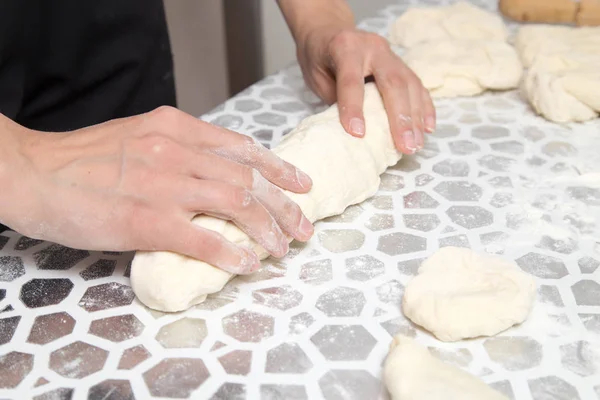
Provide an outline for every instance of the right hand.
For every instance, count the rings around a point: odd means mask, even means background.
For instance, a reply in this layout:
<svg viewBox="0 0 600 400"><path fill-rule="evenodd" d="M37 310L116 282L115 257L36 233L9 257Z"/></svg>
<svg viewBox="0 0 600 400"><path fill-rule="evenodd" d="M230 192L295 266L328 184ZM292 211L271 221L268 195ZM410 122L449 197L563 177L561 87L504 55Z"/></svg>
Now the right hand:
<svg viewBox="0 0 600 400"><path fill-rule="evenodd" d="M201 213L230 220L274 256L281 257L289 251L287 235L304 242L312 236L313 228L300 209L279 188L299 193L309 192L312 183L309 177L248 137L204 122L170 107L162 107L149 113L117 120L67 133L46 133L28 130L1 116L0 130L9 131L7 145L2 152L9 160L0 160L0 173L9 173L9 191L0 198L0 221L24 235L82 249L124 251L137 250L177 252L208 263L232 273L241 274L253 272L260 264L257 256L251 249L240 247L214 232L191 224L192 218Z"/></svg>

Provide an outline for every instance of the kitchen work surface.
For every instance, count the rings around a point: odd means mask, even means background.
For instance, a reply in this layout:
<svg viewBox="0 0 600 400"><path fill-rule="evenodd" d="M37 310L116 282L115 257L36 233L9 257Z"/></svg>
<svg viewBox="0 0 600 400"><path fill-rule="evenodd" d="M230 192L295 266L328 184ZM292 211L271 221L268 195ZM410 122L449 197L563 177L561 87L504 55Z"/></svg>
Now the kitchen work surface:
<svg viewBox="0 0 600 400"><path fill-rule="evenodd" d="M381 380L382 367L393 333L414 337L437 356L472 373L514 400L585 400L600 399L600 121L560 127L533 114L516 91L467 98L436 101L439 127L420 154L405 157L383 175L379 193L368 201L317 224L314 238L307 244L294 244L289 255L281 260L267 259L258 274L237 278L204 303L180 314L164 314L142 307L129 287L128 268L133 254L75 250L5 232L0 237L0 398L68 399L73 398L113 399L180 398L215 399L387 399ZM421 261L442 246L463 246L509 258L537 279L538 297L528 321L495 337L444 344L407 321L399 311L404 287L415 273ZM233 130L253 135L267 146L279 142L302 118L324 107L304 86L299 68L295 65L256 84L202 118ZM389 26L406 6L391 6L360 26L386 35ZM493 9L496 2L479 4Z"/></svg>

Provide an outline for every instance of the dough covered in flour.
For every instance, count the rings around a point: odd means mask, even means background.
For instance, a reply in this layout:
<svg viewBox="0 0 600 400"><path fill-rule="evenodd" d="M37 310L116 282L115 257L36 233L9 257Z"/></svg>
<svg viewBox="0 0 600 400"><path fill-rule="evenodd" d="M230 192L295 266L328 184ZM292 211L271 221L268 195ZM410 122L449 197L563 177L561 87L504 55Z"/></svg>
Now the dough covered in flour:
<svg viewBox="0 0 600 400"><path fill-rule="evenodd" d="M418 344L414 340L398 334L393 340L384 367L384 381L392 400L509 400L503 394L491 388L471 374L456 367L445 363L435 357L424 347Z"/></svg>
<svg viewBox="0 0 600 400"><path fill-rule="evenodd" d="M403 314L416 324L426 329L440 340L449 342L469 338L494 335L524 321L528 316L535 298L536 286L533 278L519 269L514 263L492 256L478 254L469 249L453 247L444 247L423 262L418 271L418 275L410 281L406 287L402 302Z"/></svg>
<svg viewBox="0 0 600 400"><path fill-rule="evenodd" d="M521 85L521 92L536 112L551 121L560 123L585 121L596 118L600 112L600 51L600 27L576 28L557 26L540 25L523 27L519 30L515 43L520 56L524 63L528 67Z"/></svg>
<svg viewBox="0 0 600 400"><path fill-rule="evenodd" d="M433 97L473 96L481 93L487 89L502 90L512 89L518 87L522 72L522 65L514 48L505 42L476 40L452 40L439 41L434 43L423 43L410 48L402 57L406 63L419 77Z"/></svg>
<svg viewBox="0 0 600 400"><path fill-rule="evenodd" d="M365 86L363 111L366 123L366 134L364 138L356 138L345 132L339 120L339 113L336 105L319 114L307 118L273 150L278 156L301 169L312 177L313 185L311 191L306 194L285 193L298 204L308 219L312 222L341 213L350 205L362 202L373 195L379 187L380 176L388 167L397 163L401 155L395 148L390 131L386 112L380 94L372 82ZM206 295L220 291L233 276L204 262L170 252L137 252L132 263L130 276L133 289L140 301L150 308L171 312L184 310L205 300ZM232 223L217 218L201 215L194 218L193 223L221 234L227 239L237 244L252 248L262 260L269 254Z"/></svg>
<svg viewBox="0 0 600 400"><path fill-rule="evenodd" d="M390 29L389 38L391 43L408 48L424 42L435 42L449 39L506 41L508 32L501 18L497 15L475 6L467 2L462 1L449 6L435 7L411 7L396 20Z"/></svg>

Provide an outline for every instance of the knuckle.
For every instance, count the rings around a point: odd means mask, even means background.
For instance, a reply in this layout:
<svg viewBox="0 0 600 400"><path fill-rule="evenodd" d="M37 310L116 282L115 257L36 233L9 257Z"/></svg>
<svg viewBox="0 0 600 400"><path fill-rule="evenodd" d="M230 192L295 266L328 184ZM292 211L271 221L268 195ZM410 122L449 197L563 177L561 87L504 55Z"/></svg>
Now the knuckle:
<svg viewBox="0 0 600 400"><path fill-rule="evenodd" d="M160 106L152 111L151 113L154 118L161 120L173 120L179 118L181 111L174 107L170 106Z"/></svg>
<svg viewBox="0 0 600 400"><path fill-rule="evenodd" d="M231 190L230 196L231 200L230 201L233 208L237 210L241 210L249 208L253 201L253 197L250 192L246 189L241 187L236 187Z"/></svg>
<svg viewBox="0 0 600 400"><path fill-rule="evenodd" d="M355 30L345 29L338 33L334 35L334 36L330 43L332 49L339 49L343 50L351 48L356 44L357 40L357 36Z"/></svg>
<svg viewBox="0 0 600 400"><path fill-rule="evenodd" d="M389 51L390 47L388 42L385 38L380 35L373 33L368 33L367 40L369 41L370 45L374 50L379 51Z"/></svg>

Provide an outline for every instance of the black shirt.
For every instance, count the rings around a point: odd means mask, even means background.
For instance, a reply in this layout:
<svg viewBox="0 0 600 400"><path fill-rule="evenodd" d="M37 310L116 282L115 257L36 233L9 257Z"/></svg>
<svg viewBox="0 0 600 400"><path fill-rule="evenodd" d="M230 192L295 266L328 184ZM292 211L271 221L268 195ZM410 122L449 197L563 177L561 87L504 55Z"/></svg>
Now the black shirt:
<svg viewBox="0 0 600 400"><path fill-rule="evenodd" d="M0 113L28 128L56 132L72 130L113 119L147 112L161 105L176 105L172 59L164 8L161 0L0 0ZM0 232L4 229L0 223Z"/></svg>
<svg viewBox="0 0 600 400"><path fill-rule="evenodd" d="M0 113L29 128L47 131L62 131L76 129L115 118L142 113L162 105L176 105L172 59L164 9L162 0L109 0L93 1L71 0L1 0L0 5Z"/></svg>

